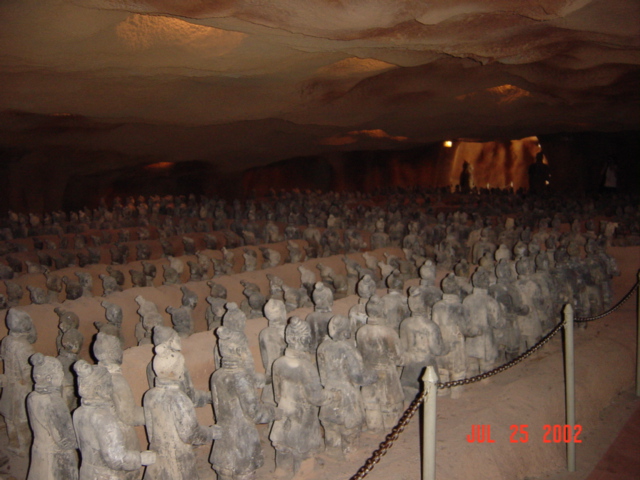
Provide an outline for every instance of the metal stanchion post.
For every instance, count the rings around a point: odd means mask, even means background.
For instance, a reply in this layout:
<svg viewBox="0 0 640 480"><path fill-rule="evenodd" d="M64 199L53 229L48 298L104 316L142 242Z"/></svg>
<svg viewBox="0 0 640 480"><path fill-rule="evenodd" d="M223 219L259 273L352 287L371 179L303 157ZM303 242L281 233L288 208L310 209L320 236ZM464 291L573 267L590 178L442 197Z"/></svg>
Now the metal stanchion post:
<svg viewBox="0 0 640 480"><path fill-rule="evenodd" d="M422 378L424 385L426 396L423 411L422 474L422 480L435 480L435 474L436 466L435 462L436 444L436 411L437 383L439 379L434 367L428 365Z"/></svg>
<svg viewBox="0 0 640 480"><path fill-rule="evenodd" d="M636 346L637 350L636 367L636 395L640 397L640 269L637 274L638 282L638 291L636 292L637 308L637 342Z"/></svg>
<svg viewBox="0 0 640 480"><path fill-rule="evenodd" d="M563 310L565 323L564 328L565 381L566 399L566 424L570 431L570 438L567 444L567 468L569 472L574 472L576 468L575 463L575 446L573 433L575 429L575 392L574 369L574 338L573 334L574 328L574 316L573 307L568 303Z"/></svg>

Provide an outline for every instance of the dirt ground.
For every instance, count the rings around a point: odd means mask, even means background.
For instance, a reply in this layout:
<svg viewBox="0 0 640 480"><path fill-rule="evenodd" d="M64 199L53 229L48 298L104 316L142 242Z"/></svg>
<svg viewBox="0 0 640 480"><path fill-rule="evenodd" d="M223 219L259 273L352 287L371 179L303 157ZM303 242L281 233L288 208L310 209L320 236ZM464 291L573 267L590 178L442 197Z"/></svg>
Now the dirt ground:
<svg viewBox="0 0 640 480"><path fill-rule="evenodd" d="M587 330L575 329L577 422L582 429L577 450L577 473L566 473L564 443L544 443L545 429L564 424L564 379L561 335L557 335L541 350L520 364L488 380L467 386L459 399L439 395L437 401L437 479L509 480L560 479L580 480L586 478L628 417L640 404L632 391L635 375L636 329L636 300L634 296L618 310L605 318L589 324ZM392 448L367 477L373 480L410 480L420 478L420 441L421 417L417 414ZM322 454L305 462L295 480L329 480L350 479L385 437L366 433L361 437L361 446L350 458L339 461ZM188 366L197 388L208 389L208 379L213 370L214 335L206 330L183 341L183 348ZM123 296L128 344L137 316L131 303L136 294L141 294L162 306L179 304L179 289L167 286L132 289L111 297ZM614 279L614 298L617 302L634 285L640 262L640 247L613 247L609 250L617 260L623 275ZM147 386L144 371L151 356L150 345L126 349L123 369L139 402ZM55 340L56 316L43 306L24 306L36 321L44 345ZM64 305L78 313L88 334L85 343L90 343L91 323L104 313L97 307L99 299L81 299ZM257 282L265 292L264 271L234 275L224 281L232 301L241 298L240 278ZM267 426L260 426L266 463L257 473L257 480L273 479L274 451L267 439ZM266 319L259 318L248 321L247 332L258 368L262 370L257 344L257 334L266 324ZM494 443L470 443L465 439L474 425L489 425ZM25 479L28 465L26 459L10 457L10 465L2 470L8 478ZM299 274L294 265L284 265L270 270L292 286L299 286ZM201 479L212 479L216 476L207 463L210 446L197 447ZM197 316L204 315L204 301L208 288L204 282L186 284L201 297ZM528 442L510 443L513 425L527 425ZM334 302L334 313L345 313L357 300L354 295ZM213 422L212 410L209 406L198 410L199 420L206 425ZM323 260L337 270L342 268L340 257ZM139 429L142 445L146 446L144 431ZM303 317L309 310L302 309L293 313Z"/></svg>

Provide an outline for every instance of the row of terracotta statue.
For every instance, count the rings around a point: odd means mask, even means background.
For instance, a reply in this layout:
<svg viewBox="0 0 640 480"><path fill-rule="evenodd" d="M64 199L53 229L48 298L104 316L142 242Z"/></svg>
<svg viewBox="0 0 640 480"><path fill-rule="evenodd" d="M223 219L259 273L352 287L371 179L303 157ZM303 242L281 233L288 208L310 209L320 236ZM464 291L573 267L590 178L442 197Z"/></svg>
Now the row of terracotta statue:
<svg viewBox="0 0 640 480"><path fill-rule="evenodd" d="M122 311L106 305L107 323L102 325L92 348L97 366L76 358L82 342L76 315L60 309L59 358L47 357L32 351L36 332L29 314L14 307L7 312L8 336L0 343L0 351L5 367L0 412L5 418L10 448L23 455L31 444L30 479L139 478L146 464L145 479L197 479L198 475L192 446L214 442L209 460L220 479L249 479L263 463L262 445L255 424L271 423L269 438L276 452L276 473L287 477L295 473L303 460L322 450L339 457L353 452L363 429L383 432L391 429L419 390L421 373L428 364L437 367L441 380L456 380L491 369L530 348L558 321L563 304L571 303L582 314L597 313L611 304L611 277L617 273L615 262L594 239L585 242L584 259L578 242L543 251L524 242L512 251L505 247L483 253L472 276L464 259L436 287L436 264L427 259L419 269L420 283L405 290L403 274L396 268L386 276L387 293L379 297L375 278L363 270L354 287L360 299L346 317L332 313L335 283L301 281L313 301L314 311L303 318L289 317L283 289L273 288L261 311L270 323L258 337L265 374L257 373L245 332L246 314L236 303L226 301L218 285L212 284L212 297L219 299L217 312L221 325L211 317L218 344L213 354L216 367L207 392L195 389L181 352L181 338L193 333L174 317L174 329L157 323L141 337L154 343L154 358L147 368L149 388L140 407L122 374ZM217 425L205 426L197 424L195 410L212 402ZM145 424L150 450L141 450L134 427ZM451 395L460 396L460 386ZM77 449L81 458L79 471Z"/></svg>

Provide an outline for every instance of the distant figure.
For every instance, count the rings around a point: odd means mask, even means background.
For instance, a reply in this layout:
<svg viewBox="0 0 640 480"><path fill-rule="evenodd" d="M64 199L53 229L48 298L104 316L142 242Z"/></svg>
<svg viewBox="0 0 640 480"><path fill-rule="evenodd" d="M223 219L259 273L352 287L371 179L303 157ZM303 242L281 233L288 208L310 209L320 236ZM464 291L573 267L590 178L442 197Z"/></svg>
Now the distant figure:
<svg viewBox="0 0 640 480"><path fill-rule="evenodd" d="M611 157L605 164L602 171L601 176L602 176L601 189L602 192L615 192L617 189L617 179L618 167L616 161Z"/></svg>
<svg viewBox="0 0 640 480"><path fill-rule="evenodd" d="M462 171L460 175L459 181L460 189L461 193L466 194L470 193L472 180L471 176L470 165L467 161L464 161L462 168Z"/></svg>
<svg viewBox="0 0 640 480"><path fill-rule="evenodd" d="M538 152L536 156L536 162L530 165L528 170L529 180L529 187L530 193L537 194L542 192L547 189L549 182L550 174L548 165L543 162L544 154L543 152Z"/></svg>

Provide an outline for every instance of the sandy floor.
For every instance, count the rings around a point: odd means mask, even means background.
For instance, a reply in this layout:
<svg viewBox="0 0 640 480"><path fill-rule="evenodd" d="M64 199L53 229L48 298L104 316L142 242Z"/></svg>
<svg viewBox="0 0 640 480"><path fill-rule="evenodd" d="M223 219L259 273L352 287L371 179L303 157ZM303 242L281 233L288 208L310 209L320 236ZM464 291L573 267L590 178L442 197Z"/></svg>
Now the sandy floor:
<svg viewBox="0 0 640 480"><path fill-rule="evenodd" d="M636 300L632 299L615 313L589 325L589 329L576 331L576 376L577 422L583 428L577 454L578 472L570 475L565 472L565 444L543 442L545 425L562 425L564 421L564 394L562 348L560 334L539 352L519 365L491 379L466 387L461 399L438 397L437 451L437 478L486 480L581 479L586 477L639 401L629 393L634 381ZM407 480L420 478L420 419L417 415L387 454L366 478ZM360 449L349 459L340 461L321 455L304 463L296 478L308 480L349 479L383 439L382 435L363 434ZM208 379L213 369L212 351L214 340L211 332L201 332L182 342L186 358L197 388L208 389ZM610 251L618 260L623 275L614 280L614 299L618 299L628 292L635 281L640 262L640 247L614 248ZM150 346L130 348L126 351L124 369L138 400L146 389L144 370L151 356ZM138 292L157 302L159 306L180 303L175 287L152 287L121 293L126 317L134 320L126 326L128 341L137 317L130 303ZM97 298L73 302L73 309L80 315L89 337L95 330L90 329L91 321L102 318L103 312L96 306ZM236 275L227 280L230 298L238 297L241 286L236 282L245 277L257 282L265 292L264 271ZM273 479L273 450L266 438L266 427L261 427L266 463L258 472L257 479ZM490 425L493 443L468 443L465 436L471 432L472 425ZM292 264L271 269L289 285L299 285L299 274ZM247 330L257 362L257 333L267 324L264 319L249 320ZM207 462L210 446L197 449L202 479L215 477ZM529 440L525 443L510 443L511 425L528 425ZM9 472L17 479L26 478L26 460L12 457ZM47 327L43 331L53 332L51 324L57 317L42 306L28 306L33 317L38 318L38 309L42 310ZM348 297L335 302L334 312L345 313L357 298ZM198 410L199 421L208 424L212 422L211 407ZM198 282L189 284L200 296L202 309L207 288ZM342 262L336 257L325 262L337 269ZM48 345L54 338L41 340ZM308 311L298 311L301 316Z"/></svg>

